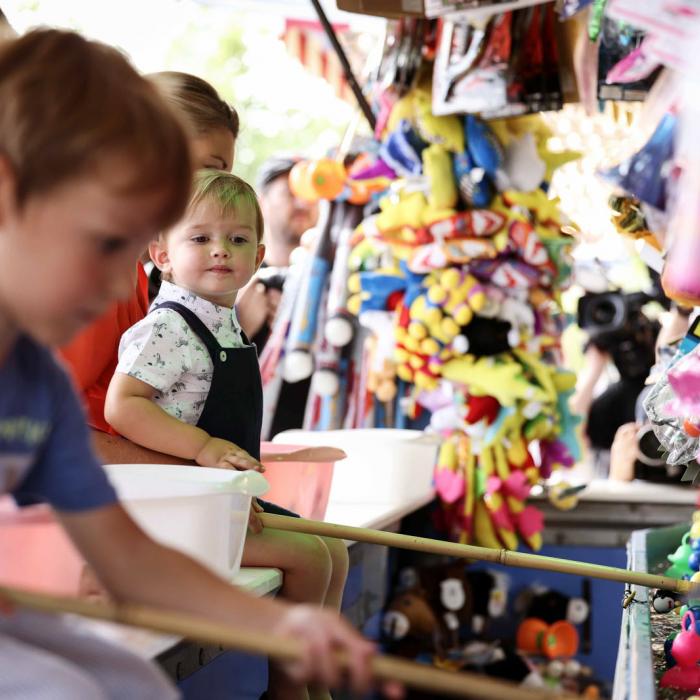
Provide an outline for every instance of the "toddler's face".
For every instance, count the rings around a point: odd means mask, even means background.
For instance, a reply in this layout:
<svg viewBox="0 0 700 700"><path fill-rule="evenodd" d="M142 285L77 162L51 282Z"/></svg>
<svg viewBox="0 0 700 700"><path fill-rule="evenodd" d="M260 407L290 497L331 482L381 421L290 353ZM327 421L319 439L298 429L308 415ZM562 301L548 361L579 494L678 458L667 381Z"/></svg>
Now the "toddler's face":
<svg viewBox="0 0 700 700"><path fill-rule="evenodd" d="M248 283L264 258L265 247L257 241L255 209L242 198L234 214L225 214L217 203L210 200L204 200L186 215L183 220L162 239L151 244L151 256L158 267L164 272L170 274L173 282L216 304L230 306L235 303L237 292Z"/></svg>
<svg viewBox="0 0 700 700"><path fill-rule="evenodd" d="M98 318L114 300L128 298L134 291L136 261L149 240L156 234L166 193L162 191L127 193L111 185L98 175L73 180L40 195L30 196L22 208L18 208L4 178L0 178L0 321L4 316L15 329L29 333L40 342L49 345L64 344L83 326ZM119 179L116 162L111 174Z"/></svg>

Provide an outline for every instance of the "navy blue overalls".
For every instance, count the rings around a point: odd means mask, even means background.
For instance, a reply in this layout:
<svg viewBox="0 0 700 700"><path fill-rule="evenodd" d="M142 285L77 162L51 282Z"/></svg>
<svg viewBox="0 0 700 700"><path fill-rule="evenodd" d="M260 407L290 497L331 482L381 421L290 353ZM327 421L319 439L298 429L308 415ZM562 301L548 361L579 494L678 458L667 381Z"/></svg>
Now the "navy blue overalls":
<svg viewBox="0 0 700 700"><path fill-rule="evenodd" d="M192 310L176 302L168 301L159 304L156 309L168 308L178 312L208 350L213 364L212 380L205 404L197 425L211 436L232 442L246 451L256 459L260 459L260 436L262 424L263 394L256 346L251 344L241 329L241 333L245 346L238 348L225 348L220 345L213 334ZM284 515L299 516L292 512L258 498L265 511Z"/></svg>

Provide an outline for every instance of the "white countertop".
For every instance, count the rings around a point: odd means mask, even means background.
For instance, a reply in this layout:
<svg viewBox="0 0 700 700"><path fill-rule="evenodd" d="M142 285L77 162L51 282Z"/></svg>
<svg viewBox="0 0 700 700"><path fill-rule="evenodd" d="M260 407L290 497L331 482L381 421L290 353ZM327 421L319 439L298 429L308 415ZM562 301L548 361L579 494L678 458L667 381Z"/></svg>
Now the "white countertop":
<svg viewBox="0 0 700 700"><path fill-rule="evenodd" d="M586 484L586 488L578 494L579 502L602 502L660 504L671 505L694 505L698 498L698 490L689 485L684 484L680 485L662 484L639 480L628 482L615 481L607 479L593 479L589 481L583 480L574 473L570 475L562 471L560 478L574 486L580 484ZM542 490L534 490L531 496L532 500L541 500L547 497Z"/></svg>
<svg viewBox="0 0 700 700"><path fill-rule="evenodd" d="M608 480L592 480L581 494L579 499L587 501L609 501L631 503L652 503L692 505L696 503L698 496L698 490L688 485L659 484L640 480L636 480L629 482L623 482Z"/></svg>
<svg viewBox="0 0 700 700"><path fill-rule="evenodd" d="M697 490L688 486L656 484L642 481L620 482L600 479L586 480L585 475L575 469L570 472L562 472L557 476L573 485L587 483L587 488L580 493L579 499L584 502L602 502L694 505L698 495ZM350 526L383 529L399 521L405 516L427 504L434 498L434 492L430 491L417 498L404 502L372 503L355 504L351 503L329 503L324 521ZM125 645L145 658L153 658L175 645L180 638L155 633L111 623L80 619L76 618L75 624L92 631L100 636ZM278 569L266 568L242 568L232 582L255 596L267 595L277 590L282 584L282 574ZM546 498L543 494L531 496L535 500Z"/></svg>
<svg viewBox="0 0 700 700"><path fill-rule="evenodd" d="M372 503L355 504L351 503L329 503L324 520L325 522L351 526L377 529L381 530L394 523L432 501L435 495L432 490L408 502Z"/></svg>

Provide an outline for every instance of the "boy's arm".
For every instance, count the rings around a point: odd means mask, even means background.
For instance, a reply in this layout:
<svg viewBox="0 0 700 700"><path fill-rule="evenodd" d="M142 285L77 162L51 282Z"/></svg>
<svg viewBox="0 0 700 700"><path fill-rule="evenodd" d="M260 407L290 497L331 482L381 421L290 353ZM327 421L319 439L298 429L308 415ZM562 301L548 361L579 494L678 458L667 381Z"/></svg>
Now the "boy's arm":
<svg viewBox="0 0 700 700"><path fill-rule="evenodd" d="M157 390L148 384L127 374L116 372L111 380L105 403L105 419L118 432L129 440L143 447L187 460L193 460L203 466L264 471L264 467L244 450L229 441L213 438L203 429L188 424L168 414L152 400Z"/></svg>
<svg viewBox="0 0 700 700"><path fill-rule="evenodd" d="M230 585L197 563L180 553L160 545L149 539L118 504L76 513L59 512L59 518L78 548L93 567L103 585L118 599L168 609L174 609L237 627L295 638L303 648L303 661L288 671L300 681L310 681L332 686L337 685L342 675L331 652L342 651L347 653L350 661L352 682L358 692L365 691L369 681L369 659L375 649L336 614L305 606L289 606L269 598L254 598Z"/></svg>
<svg viewBox="0 0 700 700"><path fill-rule="evenodd" d="M170 415L153 402L153 398L157 391L152 386L130 375L116 372L111 380L105 403L105 419L118 432L129 440L149 449L194 461L209 439L208 433L198 427L187 424Z"/></svg>

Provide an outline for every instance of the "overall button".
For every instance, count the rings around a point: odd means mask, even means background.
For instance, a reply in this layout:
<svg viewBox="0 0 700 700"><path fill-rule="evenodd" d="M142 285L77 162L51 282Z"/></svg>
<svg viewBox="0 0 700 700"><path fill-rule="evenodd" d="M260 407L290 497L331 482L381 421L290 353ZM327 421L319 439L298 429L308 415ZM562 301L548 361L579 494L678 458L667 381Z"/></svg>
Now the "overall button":
<svg viewBox="0 0 700 700"><path fill-rule="evenodd" d="M224 362L227 360L227 356L226 352L222 350L219 355L220 361Z"/></svg>

